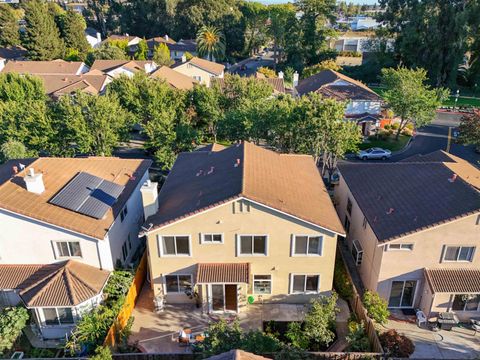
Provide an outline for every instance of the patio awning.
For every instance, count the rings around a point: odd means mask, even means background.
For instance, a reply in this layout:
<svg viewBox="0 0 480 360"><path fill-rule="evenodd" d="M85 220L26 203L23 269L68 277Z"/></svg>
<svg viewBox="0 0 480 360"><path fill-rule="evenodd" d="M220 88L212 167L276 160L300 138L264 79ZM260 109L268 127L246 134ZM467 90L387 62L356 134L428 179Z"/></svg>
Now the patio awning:
<svg viewBox="0 0 480 360"><path fill-rule="evenodd" d="M425 269L425 276L431 289L435 293L465 294L480 293L480 270L476 269Z"/></svg>
<svg viewBox="0 0 480 360"><path fill-rule="evenodd" d="M250 267L250 263L199 263L197 267L197 278L196 283L249 283Z"/></svg>

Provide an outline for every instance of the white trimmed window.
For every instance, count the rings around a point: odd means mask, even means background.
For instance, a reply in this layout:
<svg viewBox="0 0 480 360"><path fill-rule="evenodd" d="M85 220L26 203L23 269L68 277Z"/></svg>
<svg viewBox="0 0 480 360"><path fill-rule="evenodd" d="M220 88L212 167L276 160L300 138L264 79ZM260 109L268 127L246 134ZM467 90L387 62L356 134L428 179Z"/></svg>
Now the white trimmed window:
<svg viewBox="0 0 480 360"><path fill-rule="evenodd" d="M412 251L413 249L413 244L388 244L387 246L387 250L392 251L399 250Z"/></svg>
<svg viewBox="0 0 480 360"><path fill-rule="evenodd" d="M167 294L178 293L184 293L187 291L192 289L192 275L165 275L165 291Z"/></svg>
<svg viewBox="0 0 480 360"><path fill-rule="evenodd" d="M71 308L43 308L43 314L44 320L46 325L55 325L74 324L74 320L72 310Z"/></svg>
<svg viewBox="0 0 480 360"><path fill-rule="evenodd" d="M293 235L292 256L313 256L311 255L321 256L323 251L323 236L298 235Z"/></svg>
<svg viewBox="0 0 480 360"><path fill-rule="evenodd" d="M475 312L480 310L480 294L458 294L454 296L452 307L452 310L457 311L473 311Z"/></svg>
<svg viewBox="0 0 480 360"><path fill-rule="evenodd" d="M82 252L80 247L80 243L76 241L57 241L56 243L55 241L56 253L58 258L78 257L82 257Z"/></svg>
<svg viewBox="0 0 480 360"><path fill-rule="evenodd" d="M237 253L242 256L249 255L254 255L267 256L268 252L268 235L239 235L237 242Z"/></svg>
<svg viewBox="0 0 480 360"><path fill-rule="evenodd" d="M253 278L253 293L261 295L262 294L271 294L272 292L272 282L271 275L254 275Z"/></svg>
<svg viewBox="0 0 480 360"><path fill-rule="evenodd" d="M170 236L160 236L159 240L160 256L191 256L191 243L189 235L174 235Z"/></svg>
<svg viewBox="0 0 480 360"><path fill-rule="evenodd" d="M208 234L202 234L201 237L201 243L204 244L222 244L223 242L223 234L218 234L210 233Z"/></svg>
<svg viewBox="0 0 480 360"><path fill-rule="evenodd" d="M475 247L469 246L446 246L444 252L443 261L462 262L470 262L473 260L473 256L475 251Z"/></svg>
<svg viewBox="0 0 480 360"><path fill-rule="evenodd" d="M291 274L291 294L301 293L305 294L312 293L318 293L320 286L320 274L314 274L310 275L306 274Z"/></svg>
<svg viewBox="0 0 480 360"><path fill-rule="evenodd" d="M353 241L352 251L352 255L355 261L356 266L360 266L363 260L363 250L360 243L356 240Z"/></svg>
<svg viewBox="0 0 480 360"><path fill-rule="evenodd" d="M199 82L203 81L202 80L202 77L200 76L195 75L194 74L193 79Z"/></svg>

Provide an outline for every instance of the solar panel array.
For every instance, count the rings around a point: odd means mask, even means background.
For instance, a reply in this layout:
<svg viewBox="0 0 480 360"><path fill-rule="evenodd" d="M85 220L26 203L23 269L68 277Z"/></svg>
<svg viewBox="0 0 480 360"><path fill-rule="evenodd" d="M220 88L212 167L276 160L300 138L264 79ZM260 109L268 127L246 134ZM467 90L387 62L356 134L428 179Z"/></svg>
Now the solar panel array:
<svg viewBox="0 0 480 360"><path fill-rule="evenodd" d="M106 213L114 204L124 189L124 186L116 184L85 172L80 172L61 190L50 200L50 203L72 211L98 219L103 218Z"/></svg>

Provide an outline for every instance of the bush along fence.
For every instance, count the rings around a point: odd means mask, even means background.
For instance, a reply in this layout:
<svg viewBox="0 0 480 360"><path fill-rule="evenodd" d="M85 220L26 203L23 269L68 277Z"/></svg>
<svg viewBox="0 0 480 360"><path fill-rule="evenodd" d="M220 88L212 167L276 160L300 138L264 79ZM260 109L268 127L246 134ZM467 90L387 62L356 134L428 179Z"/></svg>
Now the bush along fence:
<svg viewBox="0 0 480 360"><path fill-rule="evenodd" d="M146 278L147 270L147 252L145 252L138 266L132 283L126 295L122 308L121 308L115 321L110 328L108 332L103 345L106 346L115 347L116 341L116 335L120 333L128 326L130 318L143 285Z"/></svg>
<svg viewBox="0 0 480 360"><path fill-rule="evenodd" d="M342 271L346 276L351 285L352 285L348 292L348 300L353 311L359 320L363 322L373 351L377 353L383 354L384 352L373 321L368 315L368 313L362 302L361 298L352 279L352 277L347 266L345 266L345 260L342 253L341 249L337 249L337 254L341 256L342 261L336 264L336 266L341 266L343 271Z"/></svg>
<svg viewBox="0 0 480 360"><path fill-rule="evenodd" d="M89 313L83 316L76 326L65 346L66 351L72 355L83 356L93 353L98 346L106 345L110 347L114 347L119 345L119 338L125 343L128 336L128 331L127 326L131 325L130 317L138 295L141 289L146 276L147 258L145 253L142 257L134 275L131 271L121 271L117 270L112 273L103 291L105 298L104 302Z"/></svg>

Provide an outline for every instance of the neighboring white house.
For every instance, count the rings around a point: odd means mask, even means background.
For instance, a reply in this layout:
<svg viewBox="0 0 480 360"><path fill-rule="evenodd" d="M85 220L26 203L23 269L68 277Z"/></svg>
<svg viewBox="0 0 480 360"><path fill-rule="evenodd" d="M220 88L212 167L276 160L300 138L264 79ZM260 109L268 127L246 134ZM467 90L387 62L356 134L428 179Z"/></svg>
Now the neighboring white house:
<svg viewBox="0 0 480 360"><path fill-rule="evenodd" d="M349 20L350 26L353 31L375 29L381 26L381 23L377 21L373 18L371 17L361 16L357 16Z"/></svg>
<svg viewBox="0 0 480 360"><path fill-rule="evenodd" d="M101 45L102 41L101 33L96 30L96 29L89 27L85 29L85 35L88 43L89 43L92 48L97 48Z"/></svg>
<svg viewBox="0 0 480 360"><path fill-rule="evenodd" d="M127 60L96 60L92 65L91 70L94 71L95 70L100 71L114 78L119 76L123 74L130 77L134 75L137 71L143 71L148 74L152 73L154 71L158 68L158 65L153 61Z"/></svg>
<svg viewBox="0 0 480 360"><path fill-rule="evenodd" d="M224 72L225 66L217 63L196 57L194 57L187 61L185 57L182 57L182 61L172 66L173 69L178 72L188 76L200 83L210 87L210 80L215 77L220 78L224 78Z"/></svg>
<svg viewBox="0 0 480 360"><path fill-rule="evenodd" d="M368 135L371 130L379 125L382 108L382 98L367 86L359 81L353 79L333 70L324 70L305 79L300 80L295 87L296 94L301 96L311 92L315 92L320 94L325 97L347 102L345 113L346 118L356 121L362 128L363 135Z"/></svg>
<svg viewBox="0 0 480 360"><path fill-rule="evenodd" d="M90 158L38 158L23 170L19 171L23 166L20 162L9 162L1 166L4 181L0 183L0 264L47 264L72 259L102 269L113 270L116 264L128 265L140 242L137 236L144 216L141 189L148 178L148 172L151 162L146 160L92 157ZM101 208L102 212L91 213L88 207L95 209ZM109 185L116 192L112 193L102 187ZM87 207L84 211L83 201Z"/></svg>

